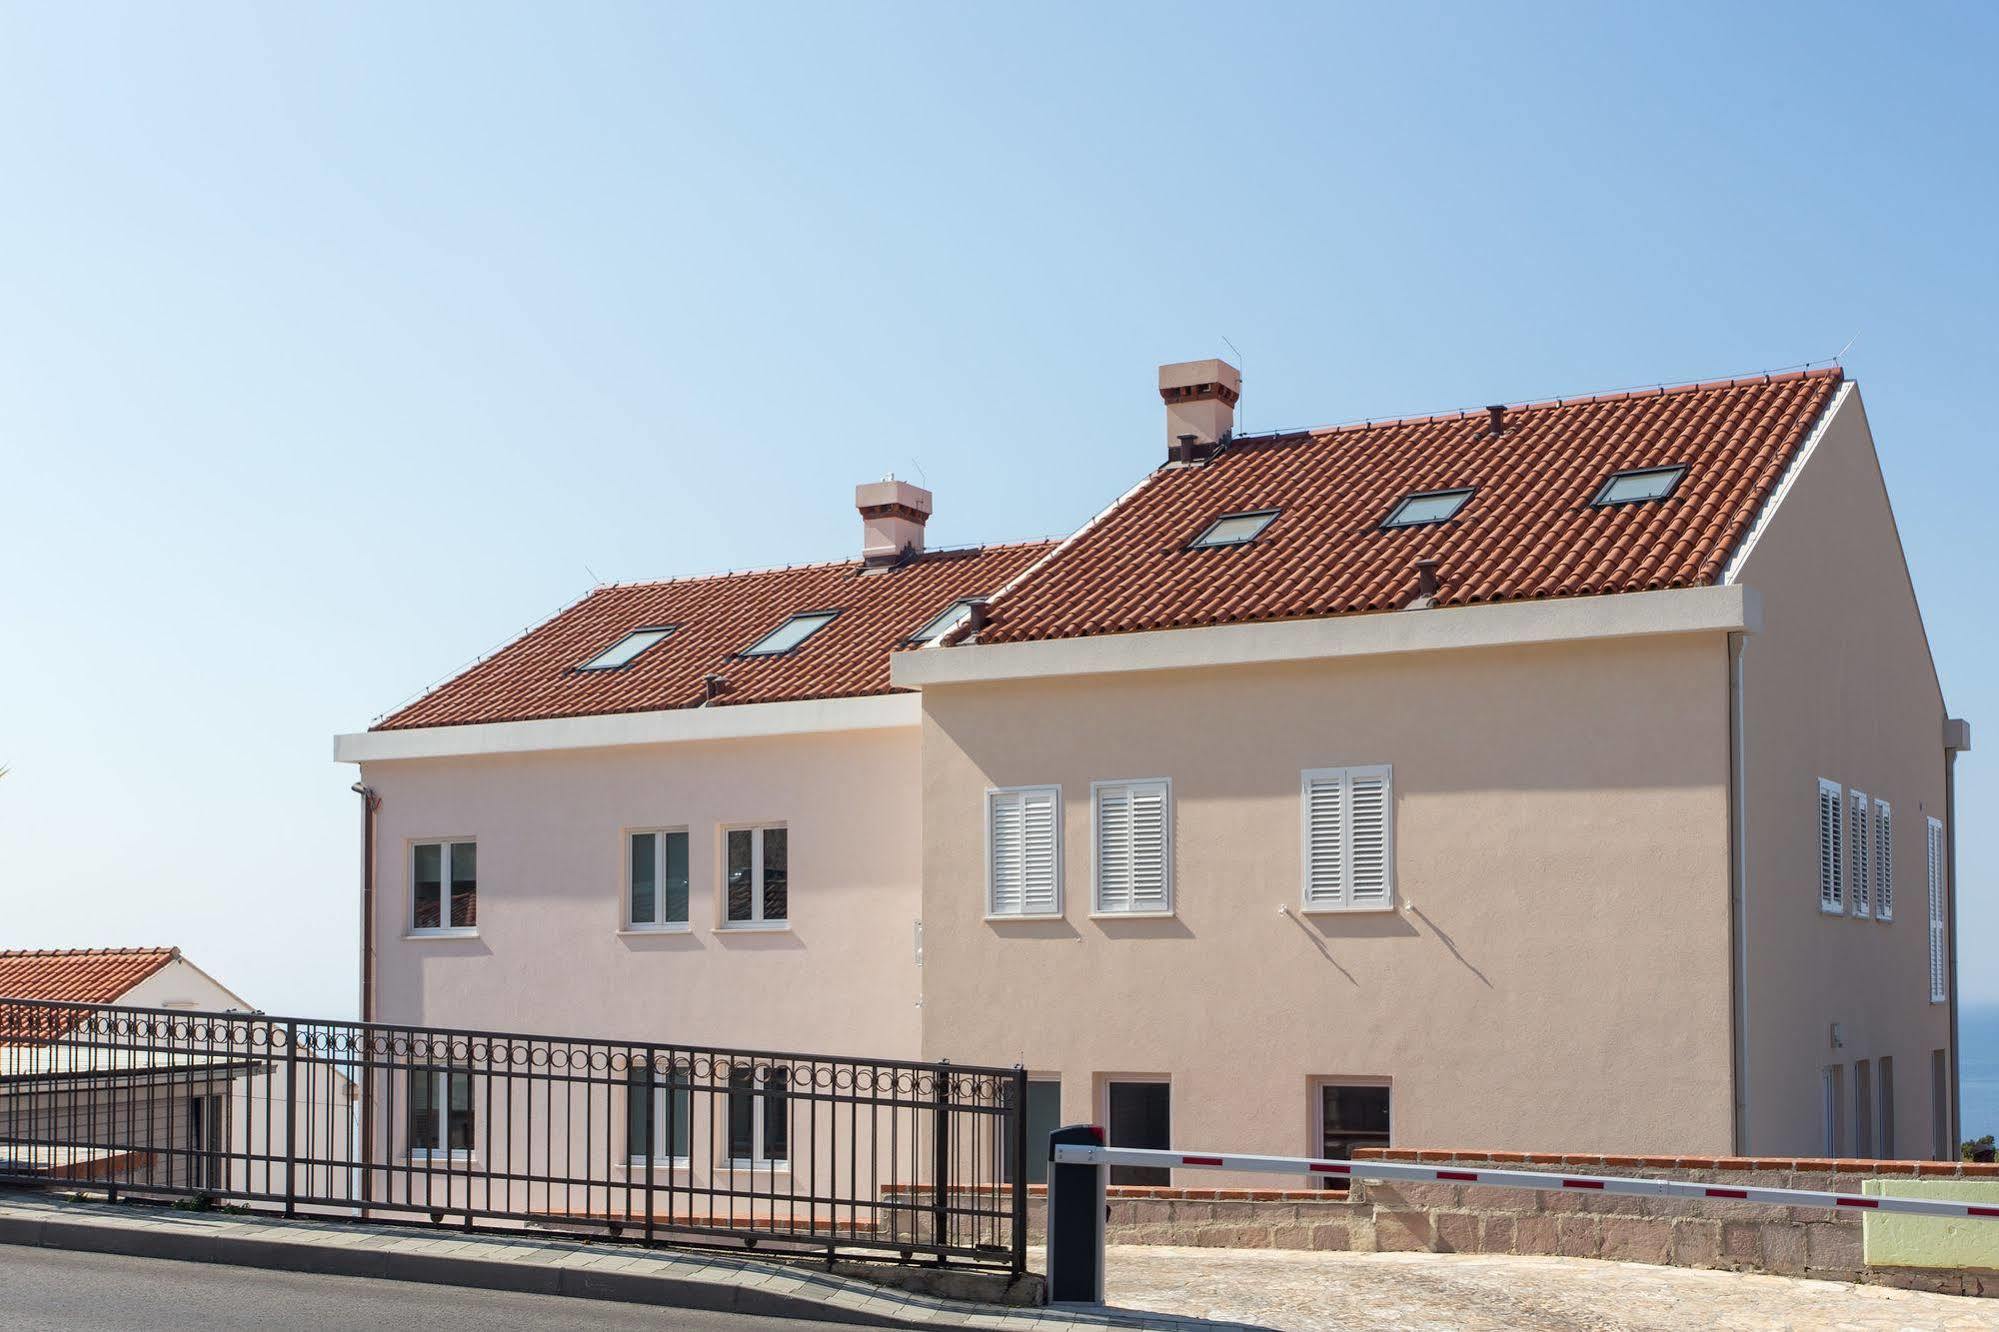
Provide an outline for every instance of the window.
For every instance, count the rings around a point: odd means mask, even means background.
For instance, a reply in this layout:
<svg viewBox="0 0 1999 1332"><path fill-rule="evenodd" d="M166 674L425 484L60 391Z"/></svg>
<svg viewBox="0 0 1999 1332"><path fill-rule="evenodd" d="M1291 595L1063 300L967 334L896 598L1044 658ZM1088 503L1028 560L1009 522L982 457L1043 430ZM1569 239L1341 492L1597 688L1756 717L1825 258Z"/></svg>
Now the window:
<svg viewBox="0 0 1999 1332"><path fill-rule="evenodd" d="M1393 906L1393 822L1392 769L1388 764L1307 770L1302 775L1302 828L1303 906L1306 911L1379 910Z"/></svg>
<svg viewBox="0 0 1999 1332"><path fill-rule="evenodd" d="M1835 1159L1843 1155L1844 1124L1843 1119L1843 1068L1839 1065L1827 1065L1822 1070L1822 1155Z"/></svg>
<svg viewBox="0 0 1999 1332"><path fill-rule="evenodd" d="M1854 1064L1855 1076L1853 1105L1855 1133L1853 1155L1859 1158L1872 1158L1875 1154L1873 1139L1873 1101L1874 1093L1871 1063L1867 1060L1859 1060Z"/></svg>
<svg viewBox="0 0 1999 1332"><path fill-rule="evenodd" d="M627 1126L629 1159L636 1164L650 1161L685 1166L690 1158L692 1104L688 1065L676 1062L670 1070L655 1068L649 1058L640 1055L627 1070Z"/></svg>
<svg viewBox="0 0 1999 1332"><path fill-rule="evenodd" d="M649 648L673 633L673 626L643 628L632 631L621 640L576 668L582 671L600 671L620 669L628 665Z"/></svg>
<svg viewBox="0 0 1999 1332"><path fill-rule="evenodd" d="M471 841L432 841L413 844L411 931L419 933L474 929L476 925L476 844Z"/></svg>
<svg viewBox="0 0 1999 1332"><path fill-rule="evenodd" d="M1046 1183L1048 1136L1061 1125L1061 1084L1058 1078L1029 1078L1025 1111L1027 1148L1026 1179L1029 1184ZM1010 1138L1003 1145L1002 1182L1011 1182L1014 1177L1013 1143Z"/></svg>
<svg viewBox="0 0 1999 1332"><path fill-rule="evenodd" d="M780 925L788 923L788 829L780 825L731 829L726 831L726 903L725 926Z"/></svg>
<svg viewBox="0 0 1999 1332"><path fill-rule="evenodd" d="M1160 915L1172 912L1170 783L1163 779L1122 782L1093 783L1095 838L1095 911L1109 914Z"/></svg>
<svg viewBox="0 0 1999 1332"><path fill-rule="evenodd" d="M442 1068L416 1068L409 1072L409 1154L466 1155L472 1149L472 1119L471 1074Z"/></svg>
<svg viewBox="0 0 1999 1332"><path fill-rule="evenodd" d="M632 833L628 838L628 858L627 927L634 929L682 929L689 921L688 834L685 830L658 830Z"/></svg>
<svg viewBox="0 0 1999 1332"><path fill-rule="evenodd" d="M1170 1083L1163 1079L1109 1081L1106 1086L1108 1146L1163 1150L1170 1149ZM1171 1173L1168 1167L1136 1166L1111 1166L1108 1183L1118 1185L1164 1186L1170 1184Z"/></svg>
<svg viewBox="0 0 1999 1332"><path fill-rule="evenodd" d="M926 624L905 642L914 646L931 646L969 619L975 599L966 598L958 600Z"/></svg>
<svg viewBox="0 0 1999 1332"><path fill-rule="evenodd" d="M1475 493L1471 488L1459 489L1412 494L1401 500L1381 525L1388 529L1445 522L1453 518Z"/></svg>
<svg viewBox="0 0 1999 1332"><path fill-rule="evenodd" d="M1686 471L1684 465L1619 472L1603 484L1592 503L1599 507L1666 499L1673 493Z"/></svg>
<svg viewBox="0 0 1999 1332"><path fill-rule="evenodd" d="M192 1188L218 1191L226 1188L226 1099L220 1095L195 1095L188 1099L188 1144L190 1149L187 1183Z"/></svg>
<svg viewBox="0 0 1999 1332"><path fill-rule="evenodd" d="M1051 786L992 789L987 796L988 916L1053 917L1062 913L1061 874L1060 787Z"/></svg>
<svg viewBox="0 0 1999 1332"><path fill-rule="evenodd" d="M1876 1117L1880 1139L1879 1153L1881 1159L1896 1160L1894 1087L1893 1080L1893 1059L1889 1056L1882 1056L1878 1061L1878 1112Z"/></svg>
<svg viewBox="0 0 1999 1332"><path fill-rule="evenodd" d="M789 1069L785 1067L732 1065L728 1074L728 1107L729 1165L781 1167L788 1161L788 1097Z"/></svg>
<svg viewBox="0 0 1999 1332"><path fill-rule="evenodd" d="M837 611L796 614L743 651L742 656L780 655L796 649L838 615Z"/></svg>
<svg viewBox="0 0 1999 1332"><path fill-rule="evenodd" d="M1217 518L1192 541L1190 548L1207 548L1245 545L1253 541L1265 530L1278 514L1277 509L1227 515Z"/></svg>
<svg viewBox="0 0 1999 1332"><path fill-rule="evenodd" d="M1871 844L1870 812L1871 804L1867 794L1853 789L1849 794L1850 815L1847 840L1850 852L1849 874L1847 880L1850 890L1852 914L1858 919L1871 916L1871 894L1872 876L1869 863Z"/></svg>
<svg viewBox="0 0 1999 1332"><path fill-rule="evenodd" d="M1348 1084L1326 1083L1319 1086L1320 1156L1334 1160L1351 1160L1358 1148L1387 1147L1390 1142L1390 1087L1385 1084ZM1351 1184L1347 1178L1327 1176L1326 1188L1343 1191Z"/></svg>
<svg viewBox="0 0 1999 1332"><path fill-rule="evenodd" d="M1874 867L1876 879L1875 902L1875 919L1884 922L1892 921L1893 901L1893 866L1892 811L1889 802L1877 798L1874 803Z"/></svg>
<svg viewBox="0 0 1999 1332"><path fill-rule="evenodd" d="M1838 783L1820 779L1818 785L1818 852L1819 904L1822 912L1840 914L1844 912L1843 881L1844 842L1843 837L1843 791Z"/></svg>
<svg viewBox="0 0 1999 1332"><path fill-rule="evenodd" d="M1929 998L1932 1004L1947 1002L1948 960L1945 932L1945 881L1943 823L1931 816L1927 821L1927 877L1930 991Z"/></svg>
<svg viewBox="0 0 1999 1332"><path fill-rule="evenodd" d="M1931 1159L1941 1161L1956 1160L1959 1156L1949 1130L1949 1108L1950 1094L1948 1057L1945 1049L1934 1049L1931 1058L1931 1078L1932 1144Z"/></svg>

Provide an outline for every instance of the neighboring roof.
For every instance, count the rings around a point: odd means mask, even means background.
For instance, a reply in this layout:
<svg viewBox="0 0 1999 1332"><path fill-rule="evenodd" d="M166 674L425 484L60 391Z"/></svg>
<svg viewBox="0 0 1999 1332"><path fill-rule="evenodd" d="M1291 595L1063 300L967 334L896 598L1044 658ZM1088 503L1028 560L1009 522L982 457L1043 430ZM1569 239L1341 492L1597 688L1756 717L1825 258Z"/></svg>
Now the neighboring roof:
<svg viewBox="0 0 1999 1332"><path fill-rule="evenodd" d="M178 948L138 949L0 950L0 997L84 1003L112 1003L179 956Z"/></svg>
<svg viewBox="0 0 1999 1332"><path fill-rule="evenodd" d="M494 654L375 724L381 730L650 711L700 706L706 698L704 675L720 674L728 684L711 706L891 693L890 653L957 599L994 593L1053 547L1049 541L927 552L892 566L870 570L857 561L601 588ZM738 655L795 613L830 610L840 614L793 651L758 658ZM675 625L674 632L620 669L591 671L576 669L636 629Z"/></svg>
<svg viewBox="0 0 1999 1332"><path fill-rule="evenodd" d="M1714 583L1840 385L1835 368L1508 407L1497 437L1484 410L1235 440L1205 464L1164 466L993 601L981 644L1401 609L1417 596L1416 559L1435 559L1442 587L1429 604L1443 606L1675 588ZM1600 507L1591 502L1614 472L1683 464L1687 474L1664 500ZM1383 531L1382 520L1408 494L1464 488L1477 492L1451 520ZM1253 542L1192 550L1188 544L1221 515L1272 509L1280 513Z"/></svg>

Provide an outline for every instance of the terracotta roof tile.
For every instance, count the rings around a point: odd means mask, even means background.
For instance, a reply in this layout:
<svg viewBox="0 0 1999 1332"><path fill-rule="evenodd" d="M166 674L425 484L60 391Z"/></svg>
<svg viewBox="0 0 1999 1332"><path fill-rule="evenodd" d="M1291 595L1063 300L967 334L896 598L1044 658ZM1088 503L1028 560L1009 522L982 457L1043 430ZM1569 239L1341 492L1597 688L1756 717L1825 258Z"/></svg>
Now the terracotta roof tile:
<svg viewBox="0 0 1999 1332"><path fill-rule="evenodd" d="M867 572L859 561L600 588L542 625L377 724L379 730L688 708L705 699L704 676L718 673L728 681L717 706L891 693L889 662L894 649L960 598L993 594L1053 547L1048 541L929 552L897 566ZM791 653L757 658L738 654L795 613L837 609L838 616ZM670 625L675 631L620 670L586 671L575 669L637 628Z"/></svg>
<svg viewBox="0 0 1999 1332"><path fill-rule="evenodd" d="M180 955L174 947L144 949L0 950L0 997L83 1003L111 1003Z"/></svg>
<svg viewBox="0 0 1999 1332"><path fill-rule="evenodd" d="M1490 436L1484 410L1237 440L1202 466L1164 467L994 600L982 644L1400 609L1416 596L1416 559L1435 558L1443 587L1432 604L1456 605L1684 587L1713 583L1840 384L1836 368L1507 408L1503 433ZM1616 471L1685 465L1685 477L1665 500L1600 507L1590 501ZM1383 531L1380 523L1406 494L1470 486L1477 492L1450 522ZM1219 515L1273 508L1281 512L1253 543L1189 550L1188 544Z"/></svg>

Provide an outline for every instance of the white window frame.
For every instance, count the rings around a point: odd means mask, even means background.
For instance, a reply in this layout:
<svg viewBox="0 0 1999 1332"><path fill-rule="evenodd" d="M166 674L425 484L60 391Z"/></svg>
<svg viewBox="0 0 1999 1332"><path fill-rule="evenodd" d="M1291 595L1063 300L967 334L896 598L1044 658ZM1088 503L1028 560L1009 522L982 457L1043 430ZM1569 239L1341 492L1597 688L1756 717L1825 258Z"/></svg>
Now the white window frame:
<svg viewBox="0 0 1999 1332"><path fill-rule="evenodd" d="M1846 824L1846 837L1849 860L1847 896L1852 916L1857 919L1869 919L1872 915L1872 829L1870 819L1872 805L1869 795L1857 789L1849 788Z"/></svg>
<svg viewBox="0 0 1999 1332"><path fill-rule="evenodd" d="M725 1082L723 1093L725 1112L723 1166L729 1169L786 1173L790 1172L791 1122L786 1118L786 1157L772 1158L765 1155L765 1133L768 1096L766 1085L774 1068L767 1065L754 1068L751 1090L752 1104L751 1142L753 1155L747 1159L729 1154L728 1136L733 1133L733 1099L739 1092L735 1086ZM790 1098L794 1090L791 1080L791 1068L784 1068L787 1075L785 1112L789 1116Z"/></svg>
<svg viewBox="0 0 1999 1332"><path fill-rule="evenodd" d="M1876 889L1874 897L1875 919L1883 923L1892 922L1894 891L1893 858L1892 809L1891 802L1877 797L1874 802L1874 863L1876 878Z"/></svg>
<svg viewBox="0 0 1999 1332"><path fill-rule="evenodd" d="M622 931L634 933L690 933L693 898L692 844L690 829L683 826L637 827L624 829L621 834L623 889L619 923ZM665 907L665 837L678 833L688 839L688 920L675 922L658 919ZM654 836L654 920L649 922L638 921L633 916L632 839L642 836ZM724 888L726 894L726 867Z"/></svg>
<svg viewBox="0 0 1999 1332"><path fill-rule="evenodd" d="M1174 849L1174 806L1171 778L1153 778L1092 781L1091 788L1092 916L1121 919L1161 919L1175 916ZM1135 791L1146 788L1157 788L1162 798L1162 835L1161 862L1164 906L1142 910L1106 904L1104 894L1102 800L1105 792L1117 790Z"/></svg>
<svg viewBox="0 0 1999 1332"><path fill-rule="evenodd" d="M1817 787L1816 840L1818 897L1821 914L1845 915L1844 875L1845 871L1845 798L1842 784L1820 777Z"/></svg>
<svg viewBox="0 0 1999 1332"><path fill-rule="evenodd" d="M471 1133L472 1140L476 1142L478 1135L478 1110L476 1097L472 1095L471 1072L461 1068L435 1067L412 1069L411 1074L427 1073L432 1080L432 1108L429 1114L434 1118L433 1136L440 1145L448 1142L449 1078L462 1077L467 1080ZM408 1160L467 1161L473 1157L473 1148L419 1147L415 1143L413 1139L406 1144Z"/></svg>
<svg viewBox="0 0 1999 1332"><path fill-rule="evenodd" d="M415 938L453 938L476 937L478 933L478 876L474 878L474 924L469 926L453 926L449 924L450 912L452 847L460 844L473 845L476 862L477 852L477 838L470 836L439 837L427 836L410 839L407 845L406 861L408 880L406 927L408 936ZM415 861L418 848L437 844L440 848L440 882L439 925L434 927L416 925L416 876Z"/></svg>
<svg viewBox="0 0 1999 1332"><path fill-rule="evenodd" d="M1064 808L1061 785L1057 784L1032 784L988 788L985 794L985 920L998 922L1063 919L1065 915L1065 871ZM1043 912L1026 911L1025 906L1025 887L1023 883L1023 909L1019 911L1001 911L996 904L993 833L995 802L999 797L1026 796L1044 793L1052 804L1054 873L1052 910Z"/></svg>
<svg viewBox="0 0 1999 1332"><path fill-rule="evenodd" d="M1946 868L1944 861L1944 826L1941 819L1929 815L1926 827L1926 881L1928 904L1929 1003L1942 1004L1948 1002L1948 941L1945 922Z"/></svg>
<svg viewBox="0 0 1999 1332"><path fill-rule="evenodd" d="M688 1101L686 1118L689 1125L689 1152L693 1150L691 1069L684 1063L675 1065L673 1070L664 1074L666 1081L654 1084L641 1084L650 1086L648 1136L657 1141L667 1138L667 1097L678 1091L686 1094ZM669 1145L669 1154L648 1156L631 1150L628 1119L627 1164L641 1169L647 1165L685 1170L691 1168L691 1155L672 1155ZM691 1085L675 1088L671 1084L676 1078ZM628 1078L626 1091L629 1097L631 1084Z"/></svg>
<svg viewBox="0 0 1999 1332"><path fill-rule="evenodd" d="M741 932L790 930L793 917L790 910L794 897L792 872L793 860L788 821L768 820L760 822L729 824L722 828L718 859L720 899L718 917L718 929ZM729 868L728 837L731 832L751 832L752 916L746 920L731 920L728 911ZM771 919L764 916L764 870L765 832L775 829L785 830L787 834L786 871L787 876L786 913L784 918Z"/></svg>
<svg viewBox="0 0 1999 1332"><path fill-rule="evenodd" d="M1341 914L1395 911L1397 898L1396 877L1395 793L1392 764L1355 764L1338 767L1304 769L1300 777L1300 910L1307 914ZM1352 782L1355 776L1379 775L1385 786L1384 865L1384 898L1379 902L1356 903L1353 898L1350 816L1343 820L1343 833L1346 839L1342 862L1343 881L1338 902L1314 901L1312 894L1312 848L1311 803L1313 784L1332 780L1341 783L1350 815Z"/></svg>

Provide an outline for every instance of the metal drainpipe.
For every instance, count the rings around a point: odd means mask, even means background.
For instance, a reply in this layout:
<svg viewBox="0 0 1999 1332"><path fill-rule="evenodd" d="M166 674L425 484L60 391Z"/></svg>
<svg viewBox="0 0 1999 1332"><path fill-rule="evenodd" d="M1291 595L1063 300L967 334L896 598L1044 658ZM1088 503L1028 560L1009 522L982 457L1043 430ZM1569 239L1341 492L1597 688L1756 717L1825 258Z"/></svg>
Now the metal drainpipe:
<svg viewBox="0 0 1999 1332"><path fill-rule="evenodd" d="M1745 772L1746 762L1743 717L1744 634L1730 633L1727 644L1729 745L1730 897L1732 1081L1732 1134L1734 1155L1749 1155L1749 1078L1747 968L1747 834Z"/></svg>
<svg viewBox="0 0 1999 1332"><path fill-rule="evenodd" d="M1955 1159L1961 1142L1959 1063L1960 1056L1957 957L1957 825L1955 815L1955 765L1959 751L1955 744L1946 745L1945 792L1946 863L1946 889L1948 1040L1947 1072L1949 1100L1947 1118L1949 1159Z"/></svg>
<svg viewBox="0 0 1999 1332"><path fill-rule="evenodd" d="M350 788L362 799L362 849L361 936L359 1014L362 1024L373 1022L375 993L375 848L376 816L382 800L372 788L357 782ZM373 1169L373 1075L364 1065L361 1072L360 1136L361 1140L361 1214L364 1219L368 1214Z"/></svg>

